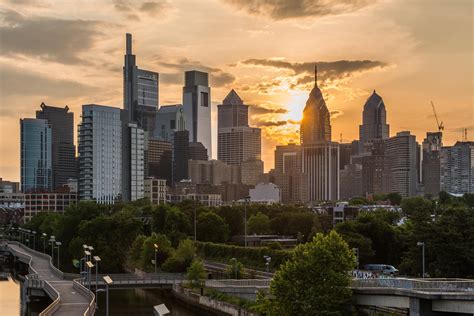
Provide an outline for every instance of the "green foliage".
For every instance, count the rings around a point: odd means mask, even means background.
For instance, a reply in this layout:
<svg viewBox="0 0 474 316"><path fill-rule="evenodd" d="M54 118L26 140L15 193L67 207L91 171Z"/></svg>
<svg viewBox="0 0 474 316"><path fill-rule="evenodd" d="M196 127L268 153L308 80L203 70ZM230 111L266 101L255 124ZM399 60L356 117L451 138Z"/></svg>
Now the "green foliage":
<svg viewBox="0 0 474 316"><path fill-rule="evenodd" d="M202 241L221 242L226 242L228 238L229 232L228 226L220 216L213 212L209 211L207 212L201 213L198 215L197 226L197 238Z"/></svg>
<svg viewBox="0 0 474 316"><path fill-rule="evenodd" d="M195 257L196 251L194 244L191 240L187 239L181 241L178 246L176 250L172 252L172 255L166 260L162 266L162 270L169 272L185 272L187 268L191 263Z"/></svg>
<svg viewBox="0 0 474 316"><path fill-rule="evenodd" d="M449 204L451 202L452 198L450 194L445 191L440 191L438 196L439 198L439 203L445 205Z"/></svg>
<svg viewBox="0 0 474 316"><path fill-rule="evenodd" d="M231 258L238 258L244 265L265 268L264 255L271 256L272 260L270 266L271 269L277 268L282 263L290 258L290 251L282 250L275 250L264 247L243 247L231 245L219 244L208 242L198 242L195 243L199 255L207 259L223 262L227 262Z"/></svg>
<svg viewBox="0 0 474 316"><path fill-rule="evenodd" d="M140 254L140 265L143 269L148 270L154 269L154 265L152 264L152 260L155 260L155 249L154 245L157 244L158 248L156 252L156 256L157 266L160 267L170 256L173 250L171 243L166 236L167 235L153 233L152 235L144 239L141 249Z"/></svg>
<svg viewBox="0 0 474 316"><path fill-rule="evenodd" d="M277 216L273 217L270 222L271 228L273 233L277 234L282 235L298 236L298 232L301 235L304 242L310 236L312 231L315 218L315 215L311 213L296 212L294 213L282 213Z"/></svg>
<svg viewBox="0 0 474 316"><path fill-rule="evenodd" d="M401 194L400 194L396 192L392 192L392 193L387 194L386 198L389 200L392 205L400 205L401 201L402 203L402 198Z"/></svg>
<svg viewBox="0 0 474 316"><path fill-rule="evenodd" d="M270 233L270 220L268 216L260 212L256 214L251 216L250 217L247 222L247 229L249 234L266 234Z"/></svg>
<svg viewBox="0 0 474 316"><path fill-rule="evenodd" d="M171 242L174 246L178 245L179 241L186 238L187 236L191 234L191 223L188 217L180 209L175 206L165 205L159 205L151 210L153 221L153 228L155 232L167 235Z"/></svg>
<svg viewBox="0 0 474 316"><path fill-rule="evenodd" d="M295 250L290 260L286 261L276 273L270 287L270 298L259 297L259 304L267 315L318 315L339 314L343 312L345 306L351 298L351 291L348 287L350 283L349 271L354 268L355 258L348 246L336 232L332 231L329 235L317 234L312 241L298 246Z"/></svg>
<svg viewBox="0 0 474 316"><path fill-rule="evenodd" d="M202 281L206 279L206 273L205 271L203 262L197 259L192 261L191 265L188 267L186 276L188 281L190 282L191 287L197 287L201 286Z"/></svg>
<svg viewBox="0 0 474 316"><path fill-rule="evenodd" d="M241 279L243 276L243 264L240 262L235 258L231 258L231 259L229 262L229 266L227 269L226 273L229 279Z"/></svg>
<svg viewBox="0 0 474 316"><path fill-rule="evenodd" d="M465 193L463 196L463 201L468 207L473 208L474 208L474 193Z"/></svg>

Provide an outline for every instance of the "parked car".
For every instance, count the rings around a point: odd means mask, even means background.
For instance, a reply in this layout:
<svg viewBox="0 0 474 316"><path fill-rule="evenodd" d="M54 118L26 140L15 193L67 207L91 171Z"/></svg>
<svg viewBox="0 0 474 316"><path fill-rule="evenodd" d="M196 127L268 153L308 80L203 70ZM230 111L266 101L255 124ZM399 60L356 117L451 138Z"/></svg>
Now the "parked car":
<svg viewBox="0 0 474 316"><path fill-rule="evenodd" d="M391 265L381 264L366 264L365 266L364 264L364 269L369 271L376 272L392 276L398 274L399 270L395 268L395 267Z"/></svg>

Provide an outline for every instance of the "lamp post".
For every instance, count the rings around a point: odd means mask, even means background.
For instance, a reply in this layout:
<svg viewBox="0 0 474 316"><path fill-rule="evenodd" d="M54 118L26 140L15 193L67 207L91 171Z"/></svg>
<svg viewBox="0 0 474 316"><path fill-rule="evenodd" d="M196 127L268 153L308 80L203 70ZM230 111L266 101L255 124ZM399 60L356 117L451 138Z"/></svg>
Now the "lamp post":
<svg viewBox="0 0 474 316"><path fill-rule="evenodd" d="M41 239L43 239L43 253L46 253L45 246L46 248L46 239L47 235L46 233L42 233Z"/></svg>
<svg viewBox="0 0 474 316"><path fill-rule="evenodd" d="M106 316L109 316L109 284L110 286L113 282L113 280L109 277L111 276L104 276L103 279L106 285Z"/></svg>
<svg viewBox="0 0 474 316"><path fill-rule="evenodd" d="M56 241L54 236L52 234L49 241L51 244L51 255L53 261L54 259L54 245L55 241Z"/></svg>
<svg viewBox="0 0 474 316"><path fill-rule="evenodd" d="M417 242L417 246L421 246L422 248L422 278L425 278L425 242Z"/></svg>
<svg viewBox="0 0 474 316"><path fill-rule="evenodd" d="M157 252L159 247L155 242L154 247L154 253L155 257L154 264L154 271L156 275L157 272Z"/></svg>
<svg viewBox="0 0 474 316"><path fill-rule="evenodd" d="M86 273L86 281L88 280L89 274L88 262L90 262L89 260L89 256L92 254L87 250L84 251L85 257L85 261L84 270Z"/></svg>
<svg viewBox="0 0 474 316"><path fill-rule="evenodd" d="M357 271L359 268L359 248L352 248L353 252L355 253L356 257Z"/></svg>
<svg viewBox="0 0 474 316"><path fill-rule="evenodd" d="M36 233L37 233L36 231L32 231L33 241L33 249L36 250Z"/></svg>
<svg viewBox="0 0 474 316"><path fill-rule="evenodd" d="M94 256L93 258L95 262L95 269L96 274L95 276L96 282L95 286L96 294L97 297L98 280L98 277L99 263L101 260L102 259L98 256Z"/></svg>
<svg viewBox="0 0 474 316"><path fill-rule="evenodd" d="M245 199L244 216L244 247L247 247L247 205L250 201L250 196L247 196Z"/></svg>
<svg viewBox="0 0 474 316"><path fill-rule="evenodd" d="M198 241L197 240L197 220L196 207L194 204L193 208L194 216L194 242Z"/></svg>
<svg viewBox="0 0 474 316"><path fill-rule="evenodd" d="M270 256L266 256L265 254L264 259L265 259L266 271L267 273L269 270L269 266L271 261L271 257Z"/></svg>
<svg viewBox="0 0 474 316"><path fill-rule="evenodd" d="M90 274L92 267L93 269L94 265L91 261L87 261L86 264L86 265L88 268L88 272L87 276L88 280L88 288L90 291L91 285L91 272Z"/></svg>
<svg viewBox="0 0 474 316"><path fill-rule="evenodd" d="M59 270L60 266L60 255L59 257L60 246L63 244L59 241L56 241L57 251L57 267Z"/></svg>
<svg viewBox="0 0 474 316"><path fill-rule="evenodd" d="M84 253L84 257L81 258L80 263L80 272L83 273L81 272L85 271L85 264L86 258ZM84 252L88 249L88 246L86 244L82 244ZM84 264L83 262L84 260Z"/></svg>

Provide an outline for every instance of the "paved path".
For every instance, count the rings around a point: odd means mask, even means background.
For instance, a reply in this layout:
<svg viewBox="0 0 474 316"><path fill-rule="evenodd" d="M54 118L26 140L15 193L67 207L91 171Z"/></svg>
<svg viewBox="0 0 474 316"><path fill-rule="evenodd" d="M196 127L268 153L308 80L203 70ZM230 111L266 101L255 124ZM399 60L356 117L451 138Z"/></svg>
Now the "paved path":
<svg viewBox="0 0 474 316"><path fill-rule="evenodd" d="M60 305L54 315L83 316L90 303L89 298L77 292L73 287L73 281L62 279L55 275L51 269L49 264L49 260L39 256L34 253L29 251L26 249L14 244L10 244L7 246L17 252L27 254L32 257L31 268L36 271L40 279L49 282L52 287L60 293Z"/></svg>

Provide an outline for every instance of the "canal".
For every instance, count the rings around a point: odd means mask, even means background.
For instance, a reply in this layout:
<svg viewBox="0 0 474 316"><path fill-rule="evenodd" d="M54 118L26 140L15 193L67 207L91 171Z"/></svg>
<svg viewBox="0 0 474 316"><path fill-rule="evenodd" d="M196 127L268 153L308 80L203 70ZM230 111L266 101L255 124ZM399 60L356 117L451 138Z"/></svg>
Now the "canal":
<svg viewBox="0 0 474 316"><path fill-rule="evenodd" d="M171 291L150 289L145 290L141 289L133 289L121 290L118 289L109 291L109 314L116 316L128 315L145 316L153 316L153 306L164 303L171 312L169 315L182 316L208 316L216 315L186 305L180 301L171 296ZM24 275L27 271L26 266L18 264L14 267L12 260L0 260L0 315L5 316L30 316L37 315L52 302L48 297L23 298L22 294L22 290ZM98 309L95 315L101 316L105 314L106 297L103 291L98 298Z"/></svg>

